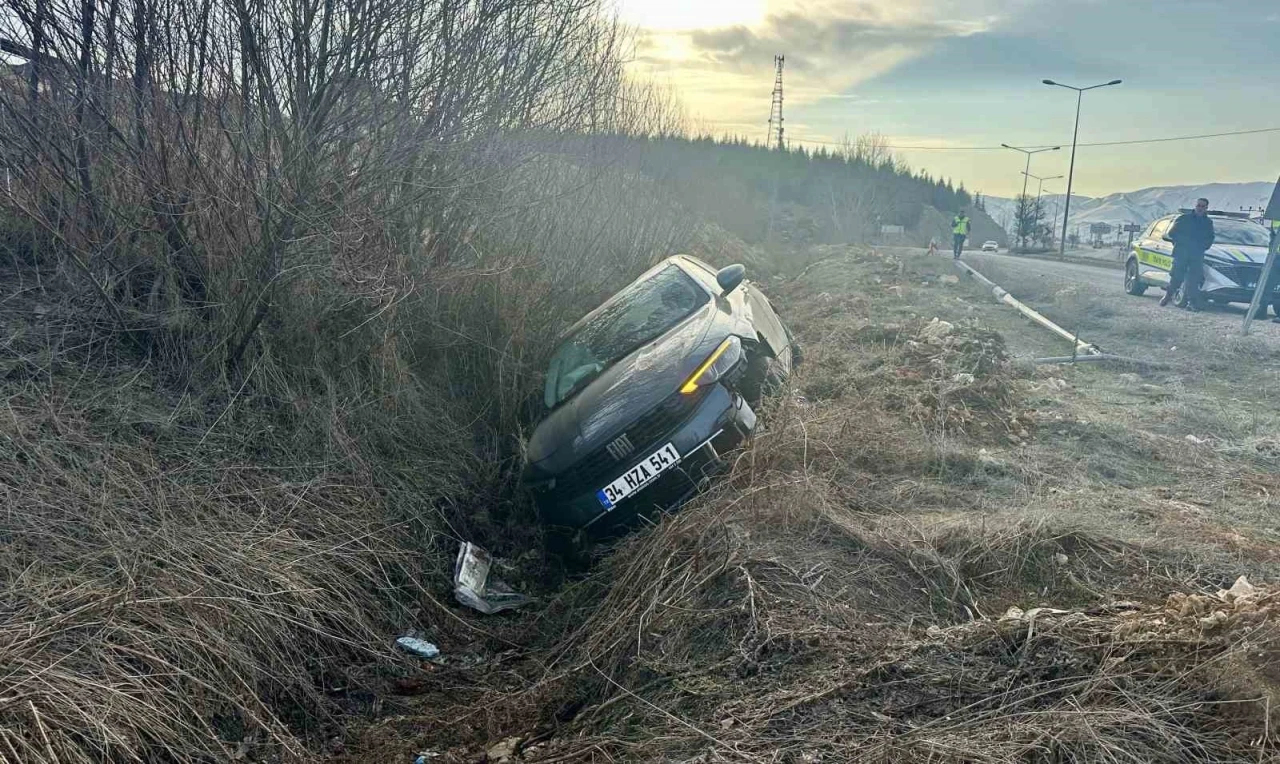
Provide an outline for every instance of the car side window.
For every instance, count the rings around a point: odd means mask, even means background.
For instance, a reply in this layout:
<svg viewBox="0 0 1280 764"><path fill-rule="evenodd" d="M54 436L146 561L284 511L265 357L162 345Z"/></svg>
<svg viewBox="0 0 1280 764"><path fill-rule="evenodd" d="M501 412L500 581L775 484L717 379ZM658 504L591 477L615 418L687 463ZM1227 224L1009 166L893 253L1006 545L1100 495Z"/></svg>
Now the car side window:
<svg viewBox="0 0 1280 764"><path fill-rule="evenodd" d="M1168 219L1164 219L1156 222L1148 233L1147 238L1161 240L1172 221Z"/></svg>

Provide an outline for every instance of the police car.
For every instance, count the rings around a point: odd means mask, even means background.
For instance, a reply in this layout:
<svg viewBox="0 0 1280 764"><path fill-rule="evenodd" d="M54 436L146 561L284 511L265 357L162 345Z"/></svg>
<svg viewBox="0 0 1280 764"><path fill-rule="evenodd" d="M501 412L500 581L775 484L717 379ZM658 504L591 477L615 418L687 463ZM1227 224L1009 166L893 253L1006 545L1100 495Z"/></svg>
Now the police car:
<svg viewBox="0 0 1280 764"><path fill-rule="evenodd" d="M1215 244L1206 252L1201 290L1207 300L1217 303L1251 303L1268 251L1270 235L1266 227L1250 219L1247 214L1210 210L1208 214L1214 224ZM1124 286L1129 295L1142 295L1149 286L1168 287L1173 262L1172 257L1173 244L1164 238L1178 214L1171 214L1154 221L1134 242L1126 262ZM1260 314L1265 315L1268 303L1280 316L1280 274L1273 273L1271 290L1260 305ZM1184 290L1179 287L1172 300L1180 307L1186 305Z"/></svg>

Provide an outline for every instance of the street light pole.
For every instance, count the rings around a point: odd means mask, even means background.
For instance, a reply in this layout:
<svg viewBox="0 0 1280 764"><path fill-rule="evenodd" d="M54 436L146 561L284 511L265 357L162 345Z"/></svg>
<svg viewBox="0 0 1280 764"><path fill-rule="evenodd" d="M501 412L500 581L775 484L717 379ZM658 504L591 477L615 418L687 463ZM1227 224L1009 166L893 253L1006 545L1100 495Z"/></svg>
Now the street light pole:
<svg viewBox="0 0 1280 764"><path fill-rule="evenodd" d="M1027 180L1030 176L1029 171L1031 155L1047 151L1053 151L1060 150L1060 146L1047 147L1033 150L1017 147L1002 143L1002 147L1020 152L1026 154L1026 167L1022 174L1024 175L1024 182L1021 196L1025 201L1026 195L1026 188ZM1025 237L1020 237L1022 242L1025 246ZM1018 228L1021 228L1021 222L1017 220Z"/></svg>
<svg viewBox="0 0 1280 764"><path fill-rule="evenodd" d="M1036 202L1032 209L1037 227L1039 226L1043 213L1040 205L1043 188L1043 181L1050 180L1060 179L1065 176L1050 176L1044 177L1032 175L1028 173L1024 173L1025 177L1037 179L1038 183ZM1050 247L1052 244L1052 239L1050 239ZM1054 216L1056 219L1056 210Z"/></svg>
<svg viewBox="0 0 1280 764"><path fill-rule="evenodd" d="M1118 79L1105 83L1082 88L1067 85L1048 79L1044 79L1042 84L1066 88L1077 92L1077 106L1069 171L1066 198L1064 205L1064 234L1060 248L1060 259L1065 257L1066 231L1070 208L1075 156L1077 145L1080 114L1083 92L1093 89L1121 84L1122 80Z"/></svg>
<svg viewBox="0 0 1280 764"><path fill-rule="evenodd" d="M1043 182L1046 180L1051 180L1060 179L1064 177L1060 175L1054 176L1043 177L1031 175L1023 173L1029 177L1037 179L1039 183L1037 197L1037 205L1042 194Z"/></svg>
<svg viewBox="0 0 1280 764"><path fill-rule="evenodd" d="M1031 150L1002 143L1002 147L1026 154L1026 166L1022 174L1024 175L1024 182L1022 192L1022 196L1026 196L1026 182L1027 177L1036 177L1029 174L1031 155L1047 151L1053 151L1060 150L1060 146L1049 147Z"/></svg>

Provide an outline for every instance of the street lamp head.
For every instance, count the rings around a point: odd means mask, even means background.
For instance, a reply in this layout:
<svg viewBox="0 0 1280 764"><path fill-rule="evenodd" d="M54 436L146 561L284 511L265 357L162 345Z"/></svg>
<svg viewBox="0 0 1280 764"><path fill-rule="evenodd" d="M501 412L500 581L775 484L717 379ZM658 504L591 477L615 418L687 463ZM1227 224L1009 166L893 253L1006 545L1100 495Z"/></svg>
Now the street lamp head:
<svg viewBox="0 0 1280 764"><path fill-rule="evenodd" d="M1106 84L1109 86L1118 85L1122 83L1122 79L1116 79Z"/></svg>
<svg viewBox="0 0 1280 764"><path fill-rule="evenodd" d="M1050 150L1060 150L1061 148L1061 146L1055 146Z"/></svg>
<svg viewBox="0 0 1280 764"><path fill-rule="evenodd" d="M1013 147L1008 145L1009 144L1002 143L1001 145L1002 147L1011 149L1015 147Z"/></svg>
<svg viewBox="0 0 1280 764"><path fill-rule="evenodd" d="M1043 82L1043 84L1054 86L1058 84L1054 81L1050 79L1045 79L1041 81Z"/></svg>

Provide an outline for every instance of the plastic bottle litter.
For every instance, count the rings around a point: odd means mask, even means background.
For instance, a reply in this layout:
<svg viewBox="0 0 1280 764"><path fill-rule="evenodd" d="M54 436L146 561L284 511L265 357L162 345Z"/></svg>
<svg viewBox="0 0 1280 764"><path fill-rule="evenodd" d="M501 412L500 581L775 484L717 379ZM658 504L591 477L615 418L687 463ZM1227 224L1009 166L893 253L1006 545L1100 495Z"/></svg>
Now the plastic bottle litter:
<svg viewBox="0 0 1280 764"><path fill-rule="evenodd" d="M396 640L396 646L405 652L420 658L429 659L440 656L440 650L436 645L416 637L408 636L404 636Z"/></svg>

